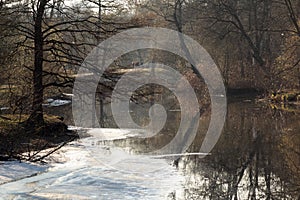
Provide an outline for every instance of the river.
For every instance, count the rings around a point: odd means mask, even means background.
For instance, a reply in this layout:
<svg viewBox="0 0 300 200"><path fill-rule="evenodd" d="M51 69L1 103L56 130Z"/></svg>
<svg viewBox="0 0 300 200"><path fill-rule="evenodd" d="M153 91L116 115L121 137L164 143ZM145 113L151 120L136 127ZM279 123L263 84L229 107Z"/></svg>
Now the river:
<svg viewBox="0 0 300 200"><path fill-rule="evenodd" d="M0 163L0 195L2 199L159 199L181 200L200 199L292 199L300 199L300 116L299 109L294 110L281 106L276 107L252 101L235 101L229 103L226 121L222 134L213 150L203 158L196 155L184 155L174 159L166 157L155 157L144 153L169 141L178 125L180 118L180 112L174 111L168 113L168 122L160 134L149 140L134 137L141 133L135 130L99 129L80 130L90 135L67 145L47 159L47 164L36 164L13 162L6 162ZM203 113L197 135L187 152L198 152L206 132L210 119L210 113ZM98 131L111 135L104 139L99 137Z"/></svg>

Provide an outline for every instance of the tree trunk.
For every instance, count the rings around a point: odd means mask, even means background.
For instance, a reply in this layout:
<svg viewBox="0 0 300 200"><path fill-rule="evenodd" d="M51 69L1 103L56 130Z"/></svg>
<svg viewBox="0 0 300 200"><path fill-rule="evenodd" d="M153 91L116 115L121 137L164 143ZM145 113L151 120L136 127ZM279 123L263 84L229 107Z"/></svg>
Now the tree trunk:
<svg viewBox="0 0 300 200"><path fill-rule="evenodd" d="M43 101L43 73L42 75L43 69L43 43L42 22L46 5L48 0L39 0L37 6L37 11L35 15L34 13L34 22L35 20L34 29L34 58L33 81L33 94L32 111L28 121L34 125L39 125L44 123L43 114L43 109L42 105Z"/></svg>

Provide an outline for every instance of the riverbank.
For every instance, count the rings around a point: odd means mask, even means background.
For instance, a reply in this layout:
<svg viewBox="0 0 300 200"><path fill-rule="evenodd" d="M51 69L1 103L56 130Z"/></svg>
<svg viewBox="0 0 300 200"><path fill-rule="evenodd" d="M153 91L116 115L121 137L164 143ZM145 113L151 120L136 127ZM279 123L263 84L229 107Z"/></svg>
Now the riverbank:
<svg viewBox="0 0 300 200"><path fill-rule="evenodd" d="M35 159L39 152L45 149L51 148L58 147L63 144L72 141L79 136L74 132L69 130L66 124L60 120L60 118L56 116L44 115L45 123L44 125L40 127L34 128L25 126L23 122L29 117L26 115L15 115L9 114L7 115L0 115L0 160L4 161L13 159L22 160L26 160L31 161ZM25 151L27 155L24 155Z"/></svg>
<svg viewBox="0 0 300 200"><path fill-rule="evenodd" d="M274 110L279 110L283 111L288 112L300 113L300 91L298 90L284 90L286 91L275 92L268 95L266 97L260 98L256 101L261 102L263 102L267 104Z"/></svg>
<svg viewBox="0 0 300 200"><path fill-rule="evenodd" d="M251 89L228 89L227 92L227 98L229 103L236 102L254 102L263 103L274 110L280 110L285 112L289 112L300 113L300 91L298 90L283 90L276 92L270 93L268 94L258 90L253 89L249 88Z"/></svg>
<svg viewBox="0 0 300 200"><path fill-rule="evenodd" d="M296 90L291 90L289 91L285 91L275 92L270 95L270 97L269 97L272 102L276 102L291 103L299 103L300 105L300 91Z"/></svg>

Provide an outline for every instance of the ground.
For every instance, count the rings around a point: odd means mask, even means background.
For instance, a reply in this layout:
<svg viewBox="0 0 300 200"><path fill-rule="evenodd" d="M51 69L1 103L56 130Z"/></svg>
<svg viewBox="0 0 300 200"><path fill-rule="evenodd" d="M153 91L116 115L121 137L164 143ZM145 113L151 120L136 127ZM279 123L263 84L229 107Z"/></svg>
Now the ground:
<svg viewBox="0 0 300 200"><path fill-rule="evenodd" d="M58 146L62 144L73 140L79 137L77 134L73 132L68 130L66 125L56 116L50 116L48 115L44 116L45 120L45 124L41 127L33 128L29 125L24 123L28 116L24 115L0 115L0 160L15 159L22 159L24 154L23 153L28 151L28 156L32 152L37 152L44 149Z"/></svg>

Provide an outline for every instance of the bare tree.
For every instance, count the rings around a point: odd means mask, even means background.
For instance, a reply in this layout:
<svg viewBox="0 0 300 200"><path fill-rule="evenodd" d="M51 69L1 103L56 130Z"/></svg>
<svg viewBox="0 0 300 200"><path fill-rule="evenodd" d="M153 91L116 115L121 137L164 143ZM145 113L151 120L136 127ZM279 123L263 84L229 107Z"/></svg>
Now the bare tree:
<svg viewBox="0 0 300 200"><path fill-rule="evenodd" d="M72 87L74 79L74 74L82 62L89 51L101 41L105 39L119 30L127 27L128 23L123 21L112 20L115 15L111 14L118 10L117 4L112 4L112 1L104 1L111 4L104 4L100 1L85 1L74 5L70 5L61 0L40 0L36 1L32 0L22 1L18 1L10 2L6 4L8 11L5 16L16 19L14 23L3 23L4 26L16 32L15 38L18 38L18 51L26 49L31 53L33 58L32 62L24 62L23 64L26 69L32 72L32 101L30 117L27 121L29 125L40 125L44 123L43 116L43 109L44 93L46 89L56 87ZM106 8L107 15L101 16L102 8ZM91 3L97 3L99 9L95 10ZM108 12L111 8L111 13Z"/></svg>
<svg viewBox="0 0 300 200"><path fill-rule="evenodd" d="M293 2L290 0L284 0L285 5L288 11L289 16L292 23L295 29L295 33L300 37L300 33L299 16L300 4L298 1L297 3Z"/></svg>

